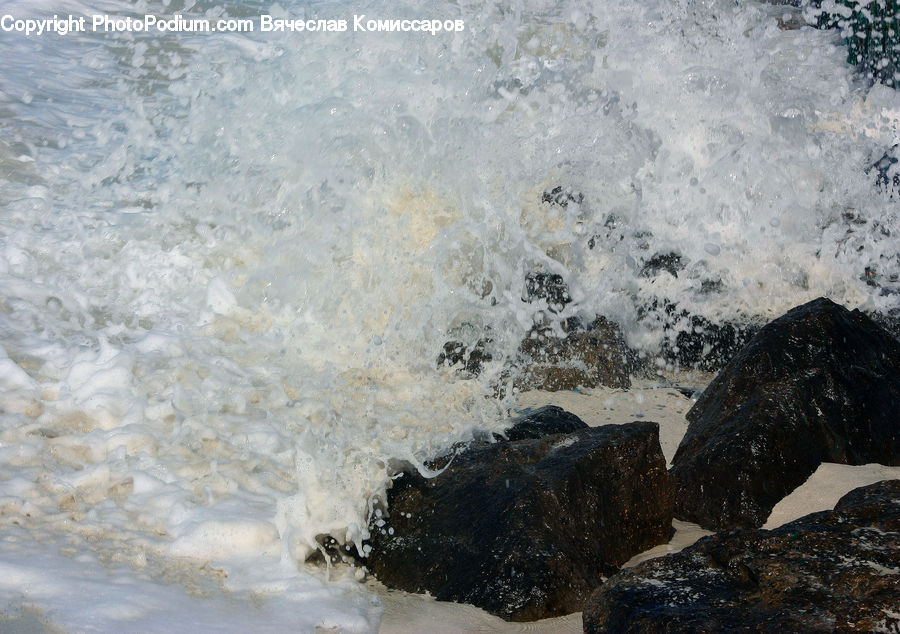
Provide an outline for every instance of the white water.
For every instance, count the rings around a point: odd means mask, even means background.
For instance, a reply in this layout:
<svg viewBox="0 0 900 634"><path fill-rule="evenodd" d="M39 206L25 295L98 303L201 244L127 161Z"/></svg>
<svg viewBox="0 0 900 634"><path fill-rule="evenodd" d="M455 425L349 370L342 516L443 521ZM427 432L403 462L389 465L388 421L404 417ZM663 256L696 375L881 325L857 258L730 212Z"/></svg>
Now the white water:
<svg viewBox="0 0 900 634"><path fill-rule="evenodd" d="M325 572L302 564L320 533L362 543L370 498L385 486L392 457L416 462L496 421L509 405L484 398L542 305L522 302L525 272L537 268L565 275L574 300L563 316L605 314L621 323L631 343L652 353L662 334L652 317L638 322L639 304L663 296L709 318L769 317L822 294L853 307L888 310L897 299L861 281L867 265L885 282L898 273L896 204L874 188L865 168L897 141L898 93L856 81L832 32L778 30L783 7L721 1L517 2L192 4L188 15L370 17L465 19L466 31L457 34L345 33L25 36L0 32L0 518L4 601L45 609L65 629L169 629L151 601L121 612L81 613L49 579L57 566L62 587L81 568L86 579L146 594L187 592L247 602L261 622L292 605L302 631L318 624L356 631L377 628L379 603L351 580L324 582ZM489 331L495 361L478 381L434 369L442 343L461 334L471 343ZM18 17L125 12L128 3L116 1L41 3L14 0L1 9ZM679 277L637 275L648 256L677 251L687 265ZM541 192L558 185L584 195L583 204L541 204ZM172 15L184 7L175 1L134 4L136 14ZM247 622L229 617L221 628L243 630ZM702 282L720 282L721 292L701 293Z"/></svg>

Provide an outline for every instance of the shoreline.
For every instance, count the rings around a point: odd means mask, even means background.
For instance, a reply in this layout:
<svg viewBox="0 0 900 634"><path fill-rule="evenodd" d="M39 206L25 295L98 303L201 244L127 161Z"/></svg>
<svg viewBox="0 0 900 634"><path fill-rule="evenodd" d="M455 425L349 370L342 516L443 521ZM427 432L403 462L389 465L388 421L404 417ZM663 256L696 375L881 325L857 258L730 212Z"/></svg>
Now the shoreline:
<svg viewBox="0 0 900 634"><path fill-rule="evenodd" d="M660 443L667 462L671 461L688 425L685 415L695 401L678 391L677 386L704 389L715 375L699 372L685 372L652 379L634 379L630 389L595 388L591 390L551 392L537 391L522 392L517 398L517 410L555 404L578 416L590 426L627 423L636 420L654 421L660 424ZM437 601L429 596L388 589L371 577L365 584L385 605L378 634L412 634L426 630L436 634L466 632L512 633L525 631L537 634L574 634L583 632L581 612L532 622L508 622L471 605ZM823 463L807 481L782 500L774 509L763 528L771 529L813 512L832 509L840 497L855 488L886 479L900 479L900 468L873 464L857 466ZM621 567L632 567L643 561L677 552L712 533L695 524L674 519L675 533L670 541L638 554Z"/></svg>

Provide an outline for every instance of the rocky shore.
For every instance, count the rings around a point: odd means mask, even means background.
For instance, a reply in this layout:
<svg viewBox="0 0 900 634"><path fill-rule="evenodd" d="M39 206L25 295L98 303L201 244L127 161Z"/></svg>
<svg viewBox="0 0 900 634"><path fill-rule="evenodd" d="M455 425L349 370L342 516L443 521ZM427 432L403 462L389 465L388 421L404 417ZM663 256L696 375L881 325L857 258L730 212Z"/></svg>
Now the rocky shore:
<svg viewBox="0 0 900 634"><path fill-rule="evenodd" d="M900 465L900 343L871 318L821 298L794 309L765 326L732 356L687 413L689 425L667 472L656 423L646 420L591 428L561 408L538 408L511 420L506 434L461 446L432 465L441 475L427 479L410 467L398 473L385 504L374 516L367 567L386 586L478 606L507 620L528 621L581 611L586 632L793 629L807 631L871 631L900 625L900 549L896 537L900 530L900 481L888 481L847 494L833 510L806 516L773 531L759 530L774 506L824 463ZM671 539L673 517L719 531L685 550L619 571L630 557ZM592 334L597 356L618 357L623 366L633 362L613 324L602 323L607 339ZM543 376L553 376L553 365L565 365L566 340L554 340L552 354L543 356ZM588 326L571 347L584 360ZM537 381L543 390L553 390L554 381ZM526 346L532 358L542 352Z"/></svg>

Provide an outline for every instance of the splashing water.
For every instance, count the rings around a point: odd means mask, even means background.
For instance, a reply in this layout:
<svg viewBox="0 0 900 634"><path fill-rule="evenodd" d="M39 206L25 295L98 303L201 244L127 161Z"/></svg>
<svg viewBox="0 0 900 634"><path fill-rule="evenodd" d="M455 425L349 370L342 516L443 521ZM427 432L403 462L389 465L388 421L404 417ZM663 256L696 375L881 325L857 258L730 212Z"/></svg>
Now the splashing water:
<svg viewBox="0 0 900 634"><path fill-rule="evenodd" d="M293 571L326 533L361 547L371 501L389 481L391 458L418 463L479 428L492 427L511 403L488 398L504 364L545 305L522 301L526 274L536 268L564 276L573 299L560 316L608 316L621 324L631 344L653 354L663 333L641 310L662 298L712 320L770 317L821 294L855 307L886 311L898 304L889 286L898 274L896 204L865 170L896 142L900 101L892 90L855 79L835 32L778 29L782 8L720 0L602 3L529 0L443 3L158 4L8 2L3 12L31 17L58 14L271 15L351 20L344 33L90 33L35 37L3 32L0 47L8 63L0 75L0 383L0 524L26 532L3 547L10 557L34 536L90 546L102 564L114 552L151 559L131 568L161 579L184 558L277 560ZM488 333L493 361L476 380L434 366L443 343L462 332L474 341ZM353 14L382 18L464 19L465 31L439 34L352 32ZM639 274L648 258L673 252L685 266L678 276ZM557 186L569 195L562 204L541 200ZM877 272L882 285L866 285L865 267ZM364 608L343 625L373 617Z"/></svg>

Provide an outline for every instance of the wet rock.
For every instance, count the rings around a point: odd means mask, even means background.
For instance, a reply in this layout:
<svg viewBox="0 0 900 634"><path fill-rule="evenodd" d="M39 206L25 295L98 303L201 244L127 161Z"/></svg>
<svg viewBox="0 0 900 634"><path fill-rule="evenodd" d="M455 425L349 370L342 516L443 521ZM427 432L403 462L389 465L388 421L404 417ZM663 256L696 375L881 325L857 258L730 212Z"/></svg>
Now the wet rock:
<svg viewBox="0 0 900 634"><path fill-rule="evenodd" d="M625 240L626 234L627 221L615 213L611 213L606 216L603 226L604 232L593 235L588 242L588 247L591 251L601 245L605 245L613 249L620 243Z"/></svg>
<svg viewBox="0 0 900 634"><path fill-rule="evenodd" d="M662 353L681 367L696 368L706 372L713 372L722 368L751 340L757 329L754 325L725 322L717 324L697 315L686 316L689 325L686 330L678 330L673 339L667 339Z"/></svg>
<svg viewBox="0 0 900 634"><path fill-rule="evenodd" d="M663 330L664 336L660 352L666 362L682 368L692 368L713 373L721 369L749 342L759 329L758 325L749 320L745 322L725 321L717 323L679 308L675 303L663 300L653 300L641 311L640 319L651 324L651 328ZM702 292L716 292L719 285L716 281L703 281Z"/></svg>
<svg viewBox="0 0 900 634"><path fill-rule="evenodd" d="M583 203L584 197L582 193L564 189L562 186L557 186L549 190L544 191L542 195L542 202L547 204L556 205L565 208L571 203L579 205Z"/></svg>
<svg viewBox="0 0 900 634"><path fill-rule="evenodd" d="M362 567L365 563L352 543L341 543L332 536L327 534L320 534L316 536L317 549L312 552L306 559L306 563L318 565L322 564L329 565L347 564L353 567Z"/></svg>
<svg viewBox="0 0 900 634"><path fill-rule="evenodd" d="M864 267L863 275L859 278L867 283L867 285L879 289L879 295L896 295L900 294L900 273L895 272L883 273L878 266L872 265ZM878 315L872 315L873 318L880 323L885 323ZM896 336L897 334L896 328L893 327L888 330ZM900 264L900 254L894 257ZM895 265L889 268L896 268L897 264L893 263Z"/></svg>
<svg viewBox="0 0 900 634"><path fill-rule="evenodd" d="M845 232L840 240L848 250L852 249L859 253L872 253L871 261L857 269L858 279L865 282L868 286L878 289L878 296L900 295L900 252L882 251L878 253L872 252L873 243L889 244L894 236L892 228L881 218L860 213L852 209L847 209L842 213L834 228ZM892 189L889 194L893 198L894 194ZM873 317L877 320L876 313ZM896 301L890 303L896 305Z"/></svg>
<svg viewBox="0 0 900 634"><path fill-rule="evenodd" d="M898 154L900 154L900 150L898 145L894 145L884 153L882 157L870 166L865 172L871 176L874 176L876 186L883 191L890 193L892 197L900 190L900 166L898 166Z"/></svg>
<svg viewBox="0 0 900 634"><path fill-rule="evenodd" d="M900 339L900 309L893 309L886 312L876 312L868 315L896 339Z"/></svg>
<svg viewBox="0 0 900 634"><path fill-rule="evenodd" d="M388 506L370 529L373 535L367 566L387 587L428 593L440 600L470 603L508 620L527 621L579 611L592 589L633 555L668 539L671 528L671 485L658 439L658 424L644 422L580 429L572 433L475 446L457 455L441 474L429 480L412 470L403 474L388 492Z"/></svg>
<svg viewBox="0 0 900 634"><path fill-rule="evenodd" d="M676 516L708 528L757 527L763 524L776 502L804 482L822 461L856 465L874 462L889 465L900 465L900 343L869 318L858 311L851 312L823 297L794 309L764 327L707 388L687 415L690 425L673 460L672 472L676 485Z"/></svg>
<svg viewBox="0 0 900 634"><path fill-rule="evenodd" d="M457 370L472 376L478 376L483 369L483 365L492 360L492 355L486 349L491 340L481 338L471 348L461 341L453 340L446 342L437 360L438 367L445 366L458 366Z"/></svg>
<svg viewBox="0 0 900 634"><path fill-rule="evenodd" d="M685 265L682 261L682 256L677 253L671 252L669 253L659 253L652 256L644 262L639 274L644 277L654 277L664 270L677 279L679 271L683 270Z"/></svg>
<svg viewBox="0 0 900 634"><path fill-rule="evenodd" d="M771 531L750 529L726 531L703 539L679 553L648 561L614 576L594 593L585 607L583 618L585 633L768 632L849 632L900 631L900 480L892 480L857 489L840 500L834 510L809 515Z"/></svg>
<svg viewBox="0 0 900 634"><path fill-rule="evenodd" d="M562 337L557 337L550 328L536 328L520 343L518 365L522 376L515 383L519 389L540 389L548 391L570 390L603 386L618 388L630 388L630 376L638 365L637 356L627 345L619 328L615 323L599 317L586 329L575 328Z"/></svg>
<svg viewBox="0 0 900 634"><path fill-rule="evenodd" d="M469 441L456 443L446 452L426 462L424 466L433 471L443 470L458 454L474 448L490 446L491 442L536 439L555 434L566 434L589 427L579 417L557 406L548 405L537 408L529 408L521 412L514 418L510 419L510 426L502 433L492 433L476 432L474 438ZM406 464L400 471L413 469L411 465Z"/></svg>
<svg viewBox="0 0 900 634"><path fill-rule="evenodd" d="M528 439L537 439L554 434L567 434L582 429L587 429L588 425L575 415L557 406L544 406L523 413L520 417L514 420L513 424L504 432L503 436L494 434L495 440L507 440L512 441Z"/></svg>
<svg viewBox="0 0 900 634"><path fill-rule="evenodd" d="M843 43L847 48L847 62L857 67L858 71L870 81L876 81L895 88L900 68L900 34L897 27L897 3L893 0L882 2L872 2L861 0L835 0L831 2L811 0L805 13L811 23L820 28L840 28Z"/></svg>
<svg viewBox="0 0 900 634"><path fill-rule="evenodd" d="M543 299L547 301L548 309L551 313L559 313L572 301L566 283L561 275L541 272L531 272L526 276L523 300L530 303Z"/></svg>
<svg viewBox="0 0 900 634"><path fill-rule="evenodd" d="M886 530L897 531L900 525L900 480L884 480L879 482L852 490L840 498L834 509L857 520L864 520L869 526ZM895 549L893 553L895 558L900 558L900 551ZM895 535L893 539L900 539L900 535ZM895 541L890 544L900 544ZM900 564L900 559L894 561Z"/></svg>

